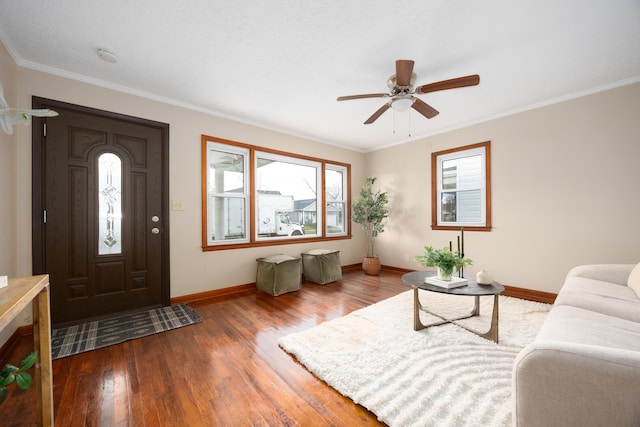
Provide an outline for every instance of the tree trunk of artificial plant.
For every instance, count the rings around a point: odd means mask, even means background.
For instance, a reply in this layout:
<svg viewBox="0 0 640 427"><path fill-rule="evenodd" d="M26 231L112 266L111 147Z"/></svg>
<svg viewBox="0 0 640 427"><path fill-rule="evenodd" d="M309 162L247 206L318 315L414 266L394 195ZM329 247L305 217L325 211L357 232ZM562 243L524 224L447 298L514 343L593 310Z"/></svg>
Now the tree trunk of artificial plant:
<svg viewBox="0 0 640 427"><path fill-rule="evenodd" d="M375 257L374 247L375 239L373 236L373 225L369 224L367 228L368 238L367 257Z"/></svg>

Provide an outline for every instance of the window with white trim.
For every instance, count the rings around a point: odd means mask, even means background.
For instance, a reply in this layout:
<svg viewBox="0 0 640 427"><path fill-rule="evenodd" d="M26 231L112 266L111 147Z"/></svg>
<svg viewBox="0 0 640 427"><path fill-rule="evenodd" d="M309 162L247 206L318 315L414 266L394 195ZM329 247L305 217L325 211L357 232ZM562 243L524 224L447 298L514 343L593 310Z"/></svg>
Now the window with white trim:
<svg viewBox="0 0 640 427"><path fill-rule="evenodd" d="M210 142L208 142L206 153L206 211L206 246L230 243L245 243L249 241L248 225L249 219L249 192L248 180L249 150L245 148Z"/></svg>
<svg viewBox="0 0 640 427"><path fill-rule="evenodd" d="M467 230L489 231L491 227L490 178L490 141L433 153L432 154L432 229L458 229L463 227Z"/></svg>
<svg viewBox="0 0 640 427"><path fill-rule="evenodd" d="M320 190L322 167L321 162L268 152L260 151L255 151L256 202L254 207L256 214L257 240L309 237L318 235L318 226L322 227L322 217L318 215L318 196L322 194Z"/></svg>
<svg viewBox="0 0 640 427"><path fill-rule="evenodd" d="M348 204L347 197L347 167L331 164L327 164L325 168L325 187L326 209L326 234L329 236L343 236L347 234L347 208Z"/></svg>
<svg viewBox="0 0 640 427"><path fill-rule="evenodd" d="M202 173L203 191L202 239L203 251L284 243L295 243L301 240L324 240L350 237L349 222L349 165L306 156L283 152L203 135L202 140L203 169Z"/></svg>

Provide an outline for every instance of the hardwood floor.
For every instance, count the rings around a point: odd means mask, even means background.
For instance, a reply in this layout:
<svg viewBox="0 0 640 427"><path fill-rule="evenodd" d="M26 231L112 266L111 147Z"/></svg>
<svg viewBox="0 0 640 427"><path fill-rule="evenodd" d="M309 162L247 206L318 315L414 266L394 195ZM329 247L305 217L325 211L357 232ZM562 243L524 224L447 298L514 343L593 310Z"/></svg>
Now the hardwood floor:
<svg viewBox="0 0 640 427"><path fill-rule="evenodd" d="M366 276L360 271L346 272L342 281L324 285L305 283L300 291L275 297L253 290L191 303L202 319L202 323L53 361L55 426L290 426L299 425L308 426L381 425L373 414L340 394L315 377L277 345L279 337L305 329L408 290L401 282L401 273L383 270L380 276ZM8 400L1 405L3 426L20 426L35 425L33 389L23 391L12 386ZM2 363L18 363L32 349L31 336L21 339Z"/></svg>

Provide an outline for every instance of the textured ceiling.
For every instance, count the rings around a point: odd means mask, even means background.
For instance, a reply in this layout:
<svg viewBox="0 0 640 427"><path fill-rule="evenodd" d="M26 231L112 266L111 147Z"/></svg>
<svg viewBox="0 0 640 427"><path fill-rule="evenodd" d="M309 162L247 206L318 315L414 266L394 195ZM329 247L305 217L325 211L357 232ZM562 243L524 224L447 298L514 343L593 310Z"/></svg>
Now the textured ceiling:
<svg viewBox="0 0 640 427"><path fill-rule="evenodd" d="M636 0L500 0L412 0L406 1L357 0L345 1L282 0L277 2L204 0L108 0L23 1L0 0L0 38L19 65L84 81L360 151L368 151L615 86L640 81L640 1ZM337 96L387 91L386 79L394 73L395 59L414 59L417 85L472 74L480 74L480 85L419 96L441 113L429 121L413 110L399 114L390 109L371 126L362 123L386 101L379 98L336 102ZM97 58L97 48L111 49L120 60L114 65Z"/></svg>

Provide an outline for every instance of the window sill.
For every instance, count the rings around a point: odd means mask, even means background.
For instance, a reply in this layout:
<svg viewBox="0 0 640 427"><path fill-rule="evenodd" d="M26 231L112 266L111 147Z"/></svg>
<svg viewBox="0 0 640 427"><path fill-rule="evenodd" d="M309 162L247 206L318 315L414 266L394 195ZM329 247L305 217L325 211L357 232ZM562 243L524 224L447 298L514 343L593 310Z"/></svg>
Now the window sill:
<svg viewBox="0 0 640 427"><path fill-rule="evenodd" d="M492 228L491 225L485 226L449 226L435 225L431 225L432 230L447 230L458 231L463 228L465 232L467 231L490 232Z"/></svg>
<svg viewBox="0 0 640 427"><path fill-rule="evenodd" d="M281 245L298 244L313 242L330 241L351 239L351 235L340 235L342 236L328 237L323 237L301 238L266 241L262 241L233 244L224 244L212 246L203 246L201 251L206 252L224 250L271 246Z"/></svg>

